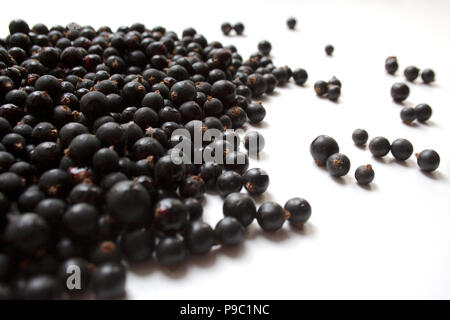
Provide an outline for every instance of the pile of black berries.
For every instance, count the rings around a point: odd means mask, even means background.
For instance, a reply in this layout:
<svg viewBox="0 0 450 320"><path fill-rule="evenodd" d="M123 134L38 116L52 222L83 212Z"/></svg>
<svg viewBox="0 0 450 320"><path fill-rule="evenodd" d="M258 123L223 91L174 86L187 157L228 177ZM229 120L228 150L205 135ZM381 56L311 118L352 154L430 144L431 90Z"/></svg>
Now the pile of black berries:
<svg viewBox="0 0 450 320"><path fill-rule="evenodd" d="M234 30L237 36L238 35L239 36L243 34L245 27L243 23L242 22L238 22L233 25L232 25L228 22L224 22L223 24L222 22L221 29L222 33L226 36L230 35L230 33Z"/></svg>
<svg viewBox="0 0 450 320"><path fill-rule="evenodd" d="M320 80L315 82L314 86L314 90L318 97L326 97L330 100L333 101L337 101L341 95L341 91L342 85L341 81L334 76L327 82L327 81Z"/></svg>
<svg viewBox="0 0 450 320"><path fill-rule="evenodd" d="M9 24L10 34L0 42L0 299L46 299L78 297L92 290L97 298L117 298L124 294L126 277L125 264L138 263L155 257L162 265L171 267L181 264L188 254L205 254L217 245L234 246L243 240L246 227L255 219L265 231L278 231L286 220L295 225L303 225L311 216L311 207L306 200L299 198L289 199L284 208L274 202L266 202L257 209L251 197L265 192L270 184L268 174L262 169L249 167L248 155L239 148L242 143L249 153L264 149L264 138L258 132L248 133L243 140L230 129L238 129L247 122L260 123L267 113L262 104L253 100L288 82L292 75L290 68L275 66L269 57L270 43L262 43L259 52L244 60L233 45L225 47L219 42L208 40L191 27L183 30L181 37L161 26L149 28L139 22L113 31L107 26L96 28L76 24L48 27L40 23L31 28L24 20L14 20ZM217 190L224 198L224 218L213 228L202 220L202 196L211 190ZM209 129L216 129L220 135L188 150L177 147ZM199 153L203 155L208 150L226 162L203 161L191 163L174 161L173 155L190 159ZM81 286L68 289L69 269L75 265L81 272ZM296 73L295 81L306 82L306 74ZM232 27L240 35L244 26L238 23ZM228 23L221 27L227 35L232 29ZM185 128L186 135L171 134Z"/></svg>

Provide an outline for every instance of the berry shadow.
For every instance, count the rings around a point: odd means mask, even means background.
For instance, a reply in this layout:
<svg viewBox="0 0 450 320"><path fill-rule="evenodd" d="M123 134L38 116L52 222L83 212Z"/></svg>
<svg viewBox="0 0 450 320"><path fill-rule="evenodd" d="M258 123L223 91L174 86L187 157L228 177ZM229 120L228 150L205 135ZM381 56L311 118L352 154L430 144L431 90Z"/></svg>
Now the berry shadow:
<svg viewBox="0 0 450 320"><path fill-rule="evenodd" d="M429 120L425 122L421 122L421 125L432 127L439 127L439 126L436 122L432 120Z"/></svg>
<svg viewBox="0 0 450 320"><path fill-rule="evenodd" d="M395 160L391 158L381 157L372 157L376 162L384 164L390 164L395 161Z"/></svg>
<svg viewBox="0 0 450 320"><path fill-rule="evenodd" d="M306 236L314 236L317 232L317 230L315 226L309 222L308 223L300 226L296 226L291 224L289 224L289 230L294 233L299 235Z"/></svg>
<svg viewBox="0 0 450 320"><path fill-rule="evenodd" d="M366 150L367 149L367 145L366 144L364 145L356 145L355 143L355 147L361 150Z"/></svg>
<svg viewBox="0 0 450 320"><path fill-rule="evenodd" d="M405 161L397 160L396 159L392 162L404 167L411 168L415 166L413 161L411 159L403 160Z"/></svg>
<svg viewBox="0 0 450 320"><path fill-rule="evenodd" d="M402 122L405 126L413 128L416 128L420 126L415 122L411 122L407 123L408 122Z"/></svg>
<svg viewBox="0 0 450 320"><path fill-rule="evenodd" d="M408 101L393 101L393 103L401 107L413 107L415 106L412 102Z"/></svg>
<svg viewBox="0 0 450 320"><path fill-rule="evenodd" d="M270 126L266 121L262 121L262 122L254 124L251 124L252 127L260 129L266 129L270 127Z"/></svg>
<svg viewBox="0 0 450 320"><path fill-rule="evenodd" d="M287 230L284 228L272 233L266 232L260 228L252 227L254 228L249 228L246 234L246 239L254 239L258 237L262 237L269 240L273 242L281 242L286 240L292 236L292 233Z"/></svg>
<svg viewBox="0 0 450 320"><path fill-rule="evenodd" d="M347 175L346 176L340 177L331 177L335 182L341 185L348 185L352 183L352 179Z"/></svg>
<svg viewBox="0 0 450 320"><path fill-rule="evenodd" d="M378 185L372 182L373 183L367 184L369 185L365 185L357 183L356 184L357 186L362 189L368 191L373 191L378 190Z"/></svg>
<svg viewBox="0 0 450 320"><path fill-rule="evenodd" d="M440 172L438 171L430 172L426 172L422 170L420 170L421 173L428 178L438 181L445 181L446 179L444 175Z"/></svg>
<svg viewBox="0 0 450 320"><path fill-rule="evenodd" d="M260 205L261 204L268 201L275 201L273 195L268 191L267 191L260 195L256 195L252 196L252 197L256 204Z"/></svg>

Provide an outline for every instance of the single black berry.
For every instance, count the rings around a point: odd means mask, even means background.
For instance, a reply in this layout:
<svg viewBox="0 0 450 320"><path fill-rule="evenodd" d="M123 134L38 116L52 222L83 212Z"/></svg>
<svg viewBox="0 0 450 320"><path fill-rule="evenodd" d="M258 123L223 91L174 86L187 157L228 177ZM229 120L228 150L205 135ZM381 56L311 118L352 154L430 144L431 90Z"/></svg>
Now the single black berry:
<svg viewBox="0 0 450 320"><path fill-rule="evenodd" d="M248 195L240 193L231 193L225 198L223 206L223 212L224 216L230 216L235 218L245 227L249 225L254 219L256 214L256 207L252 199Z"/></svg>
<svg viewBox="0 0 450 320"><path fill-rule="evenodd" d="M398 160L403 161L407 160L412 154L413 152L413 146L410 141L401 138L393 141L391 145L391 152L394 157Z"/></svg>
<svg viewBox="0 0 450 320"><path fill-rule="evenodd" d="M302 85L307 82L308 77L308 73L303 69L299 68L292 71L292 76L294 80L297 85Z"/></svg>
<svg viewBox="0 0 450 320"><path fill-rule="evenodd" d="M274 232L278 230L282 227L284 223L289 217L289 213L284 210L280 205L274 202L269 201L262 204L259 208L257 212L256 217L258 223L264 231L270 232Z"/></svg>
<svg viewBox="0 0 450 320"><path fill-rule="evenodd" d="M308 201L302 198L292 198L285 203L284 210L289 213L289 217L288 221L293 225L297 226L301 226L308 221L311 216L312 209Z"/></svg>
<svg viewBox="0 0 450 320"><path fill-rule="evenodd" d="M332 176L339 177L346 175L350 169L350 162L349 158L345 155L341 153L336 153L327 158L326 165L326 166L329 172Z"/></svg>
<svg viewBox="0 0 450 320"><path fill-rule="evenodd" d="M416 154L417 160L418 166L419 164L420 169L426 172L431 172L435 170L439 167L440 162L440 158L439 154L435 151L431 149L428 149Z"/></svg>
<svg viewBox="0 0 450 320"><path fill-rule="evenodd" d="M403 122L409 124L411 124L415 119L416 121L417 117L416 109L411 107L406 106L404 107L403 107L400 113L400 117Z"/></svg>
<svg viewBox="0 0 450 320"><path fill-rule="evenodd" d="M329 44L325 46L325 51L328 56L331 56L332 55L334 51L334 47L331 45Z"/></svg>
<svg viewBox="0 0 450 320"><path fill-rule="evenodd" d="M402 82L397 82L399 83L394 83L391 88L391 95L394 101L397 102L401 102L408 98L410 91L409 87L404 83Z"/></svg>
<svg viewBox="0 0 450 320"><path fill-rule="evenodd" d="M215 239L222 245L226 247L235 246L243 242L245 234L245 229L236 218L232 217L225 217L218 222L214 229Z"/></svg>
<svg viewBox="0 0 450 320"><path fill-rule="evenodd" d="M397 71L399 66L398 63L397 58L394 56L389 56L391 57L387 57L385 61L385 68L387 72L387 73L392 75Z"/></svg>
<svg viewBox="0 0 450 320"><path fill-rule="evenodd" d="M371 183L373 181L375 174L373 169L371 165L369 164L367 165L363 165L358 167L355 172L355 177L358 183L362 185L366 185Z"/></svg>
<svg viewBox="0 0 450 320"><path fill-rule="evenodd" d="M178 235L176 236L168 236L161 238L159 242L156 247L156 258L160 264L166 267L173 267L177 266L182 263L185 258L187 254L187 249L183 237Z"/></svg>
<svg viewBox="0 0 450 320"><path fill-rule="evenodd" d="M352 139L356 146L362 146L366 144L368 140L368 134L366 130L362 129L357 129L353 132L352 137Z"/></svg>
<svg viewBox="0 0 450 320"><path fill-rule="evenodd" d="M369 149L373 156L378 158L386 156L389 152L391 147L390 144L389 140L383 137L375 137L370 141L369 145Z"/></svg>
<svg viewBox="0 0 450 320"><path fill-rule="evenodd" d="M430 119L432 114L432 110L430 106L428 104L422 103L420 104L418 104L414 109L417 116L418 121L423 122L425 122Z"/></svg>
<svg viewBox="0 0 450 320"><path fill-rule="evenodd" d="M314 84L314 90L318 96L323 96L327 93L328 87L328 83L324 81L320 80Z"/></svg>
<svg viewBox="0 0 450 320"><path fill-rule="evenodd" d="M243 176L243 180L244 186L248 193L252 195L259 195L265 192L269 185L269 177L266 171L262 169L258 168L254 168L247 170Z"/></svg>
<svg viewBox="0 0 450 320"><path fill-rule="evenodd" d="M289 29L291 30L295 29L296 23L297 25L297 20L293 17L289 17L291 18L288 18L287 22L286 22Z"/></svg>
<svg viewBox="0 0 450 320"><path fill-rule="evenodd" d="M405 68L404 73L405 78L409 81L413 82L417 78L419 74L419 70L417 67L413 66L409 66Z"/></svg>
<svg viewBox="0 0 450 320"><path fill-rule="evenodd" d="M325 165L328 158L331 155L339 152L339 147L336 141L332 137L325 135L321 135L314 139L310 146L310 152L316 164L321 166Z"/></svg>
<svg viewBox="0 0 450 320"><path fill-rule="evenodd" d="M424 69L421 74L421 77L424 83L427 84L428 84L435 81L435 74L433 70L431 69Z"/></svg>

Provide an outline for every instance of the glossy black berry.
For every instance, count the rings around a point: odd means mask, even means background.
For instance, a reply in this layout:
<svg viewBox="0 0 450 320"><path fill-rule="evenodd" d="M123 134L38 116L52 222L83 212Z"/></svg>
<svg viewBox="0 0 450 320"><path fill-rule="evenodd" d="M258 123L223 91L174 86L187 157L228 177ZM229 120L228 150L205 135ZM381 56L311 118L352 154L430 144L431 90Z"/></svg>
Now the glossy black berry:
<svg viewBox="0 0 450 320"><path fill-rule="evenodd" d="M274 202L269 201L265 202L258 208L256 216L258 223L263 230L267 232L274 232L280 229L284 225L285 220L289 218L289 214L278 204Z"/></svg>
<svg viewBox="0 0 450 320"><path fill-rule="evenodd" d="M415 119L416 121L417 117L416 109L411 107L406 106L404 107L403 107L400 113L400 117L402 121L408 124L411 124Z"/></svg>
<svg viewBox="0 0 450 320"><path fill-rule="evenodd" d="M167 198L161 200L155 205L154 210L154 222L157 228L163 232L174 231L178 230L182 228L186 222L187 218L187 211L185 206L183 202L175 198Z"/></svg>
<svg viewBox="0 0 450 320"><path fill-rule="evenodd" d="M49 238L49 227L46 221L41 217L34 213L26 213L16 216L12 219L11 219L6 227L4 235L7 243L12 246L12 248L19 251L19 252L34 253L45 246Z"/></svg>
<svg viewBox="0 0 450 320"><path fill-rule="evenodd" d="M53 100L47 92L43 91L34 91L27 96L26 103L26 107L28 112L38 118L50 117L53 111Z"/></svg>
<svg viewBox="0 0 450 320"><path fill-rule="evenodd" d="M301 226L308 221L311 216L312 209L308 201L302 198L292 198L285 203L284 209L288 216L288 220L292 225L297 226Z"/></svg>
<svg viewBox="0 0 450 320"><path fill-rule="evenodd" d="M187 226L185 232L185 239L186 245L188 249L191 254L204 254L210 251L214 243L215 238L214 231L209 224L202 221L194 221Z"/></svg>
<svg viewBox="0 0 450 320"><path fill-rule="evenodd" d="M431 69L423 69L422 74L421 72L421 77L424 83L427 84L428 84L435 81L435 74L433 70Z"/></svg>
<svg viewBox="0 0 450 320"><path fill-rule="evenodd" d="M65 201L61 199L55 198L46 198L39 202L36 206L34 210L40 217L44 218L49 225L53 227L57 227L61 221L64 214L67 206Z"/></svg>
<svg viewBox="0 0 450 320"><path fill-rule="evenodd" d="M51 141L55 142L58 138L58 131L53 124L52 124L48 122L39 122L32 130L31 135L32 141L36 144L38 144L47 141Z"/></svg>
<svg viewBox="0 0 450 320"><path fill-rule="evenodd" d="M247 170L243 176L243 180L244 186L248 193L252 195L259 195L263 193L267 190L270 181L267 172L262 169L258 168L254 168Z"/></svg>
<svg viewBox="0 0 450 320"><path fill-rule="evenodd" d="M393 141L391 145L391 152L394 157L398 160L403 161L407 160L412 154L413 152L413 146L410 141L401 138Z"/></svg>
<svg viewBox="0 0 450 320"><path fill-rule="evenodd" d="M188 215L188 220L192 222L201 218L203 214L203 208L202 204L199 199L193 198L185 198L183 202L186 208Z"/></svg>
<svg viewBox="0 0 450 320"><path fill-rule="evenodd" d="M235 31L237 35L242 35L245 28L244 24L240 22L238 22L234 24L233 28Z"/></svg>
<svg viewBox="0 0 450 320"><path fill-rule="evenodd" d="M301 68L298 68L294 70L293 69L292 76L294 80L297 85L301 85L305 84L308 78L308 74L307 74L306 70L305 70Z"/></svg>
<svg viewBox="0 0 450 320"><path fill-rule="evenodd" d="M88 133L89 131L87 127L80 123L74 122L70 122L65 125L60 129L59 134L60 141L61 145L65 148L69 146L70 142L77 136L84 133Z"/></svg>
<svg viewBox="0 0 450 320"><path fill-rule="evenodd" d="M129 230L125 231L119 236L118 243L121 251L124 257L127 261L132 263L141 262L150 259L154 250L155 246L155 237L154 233L150 230L145 228L139 228L137 229Z"/></svg>
<svg viewBox="0 0 450 320"><path fill-rule="evenodd" d="M256 214L256 207L252 199L248 195L241 193L230 193L225 199L223 205L223 212L224 216L230 216L235 218L245 227L249 225L254 219Z"/></svg>
<svg viewBox="0 0 450 320"><path fill-rule="evenodd" d="M422 103L420 104L418 104L414 109L417 116L417 120L421 122L425 122L429 120L430 119L432 114L432 110L430 106L428 104Z"/></svg>
<svg viewBox="0 0 450 320"><path fill-rule="evenodd" d="M373 180L375 175L375 173L371 165L369 164L367 165L363 165L358 167L355 172L355 177L358 183L362 185L366 185L370 184Z"/></svg>
<svg viewBox="0 0 450 320"><path fill-rule="evenodd" d="M88 236L93 235L96 229L97 222L99 215L97 209L93 206L89 204L85 203L78 203L68 208L68 209L64 214L62 222L63 222L64 227L68 230L69 234L75 237L84 237Z"/></svg>
<svg viewBox="0 0 450 320"><path fill-rule="evenodd" d="M362 146L366 144L368 140L368 134L366 130L362 129L357 129L353 132L352 137L352 139L356 146Z"/></svg>
<svg viewBox="0 0 450 320"><path fill-rule="evenodd" d="M394 56L389 56L391 57L387 57L385 61L385 69L389 75L390 74L393 75L397 71L399 66L397 60L398 59Z"/></svg>
<svg viewBox="0 0 450 320"><path fill-rule="evenodd" d="M419 76L419 70L417 67L413 66L407 66L404 71L404 75L407 80L412 82L413 81Z"/></svg>
<svg viewBox="0 0 450 320"><path fill-rule="evenodd" d="M369 149L373 156L378 158L386 156L389 152L391 147L390 144L389 140L383 137L375 137L370 141L369 145Z"/></svg>
<svg viewBox="0 0 450 320"><path fill-rule="evenodd" d="M63 151L62 150L60 144L53 142L43 142L35 147L31 152L31 159L32 163L36 165L40 170L52 169L58 167Z"/></svg>
<svg viewBox="0 0 450 320"><path fill-rule="evenodd" d="M335 85L329 85L327 91L327 98L332 101L337 101L341 94L341 89L339 86Z"/></svg>
<svg viewBox="0 0 450 320"><path fill-rule="evenodd" d="M54 99L58 99L61 92L61 84L59 80L55 77L51 75L44 75L40 77L39 78L34 85L35 89L35 90L48 92L47 93Z"/></svg>
<svg viewBox="0 0 450 320"><path fill-rule="evenodd" d="M125 289L126 273L125 269L123 265L119 263L107 262L108 263L101 264L92 275L92 285L95 295L99 299L114 299L122 297L125 293Z"/></svg>
<svg viewBox="0 0 450 320"><path fill-rule="evenodd" d="M265 56L268 56L270 54L272 47L271 43L266 40L263 40L258 43L258 51Z"/></svg>
<svg viewBox="0 0 450 320"><path fill-rule="evenodd" d="M22 33L27 34L30 32L30 28L27 22L21 19L13 19L9 24L9 28L10 34L18 33L18 32Z"/></svg>
<svg viewBox="0 0 450 320"><path fill-rule="evenodd" d="M10 199L17 199L23 190L25 186L25 179L16 174L12 172L5 172L1 174L0 175L0 191Z"/></svg>
<svg viewBox="0 0 450 320"><path fill-rule="evenodd" d="M196 92L194 84L190 81L188 80L184 80L186 81L180 81L176 83L171 87L170 91L170 95L171 99L176 105L180 105L185 102L193 100Z"/></svg>
<svg viewBox="0 0 450 320"><path fill-rule="evenodd" d="M246 110L246 113L250 123L254 124L259 123L264 120L264 119L266 115L266 111L264 107L261 102L253 102L248 105L248 106Z"/></svg>
<svg viewBox="0 0 450 320"><path fill-rule="evenodd" d="M314 90L318 96L323 96L327 93L328 89L328 83L324 81L320 80L314 84Z"/></svg>
<svg viewBox="0 0 450 320"><path fill-rule="evenodd" d="M231 31L233 29L231 24L227 22L223 22L221 26L221 30L224 35L229 35L229 34Z"/></svg>
<svg viewBox="0 0 450 320"><path fill-rule="evenodd" d="M184 164L177 164L172 161L172 156L167 155L160 158L157 162L154 169L155 178L160 185L170 186L175 184L179 182L183 179L184 171Z"/></svg>
<svg viewBox="0 0 450 320"><path fill-rule="evenodd" d="M391 88L391 95L394 101L397 102L401 102L407 99L409 95L410 91L409 87L404 83L402 82L397 82L399 83L394 83Z"/></svg>
<svg viewBox="0 0 450 320"><path fill-rule="evenodd" d="M431 172L435 170L439 167L440 162L440 158L439 154L435 151L431 149L428 149L416 154L417 162L421 170L425 171L426 172Z"/></svg>
<svg viewBox="0 0 450 320"><path fill-rule="evenodd" d="M325 51L328 56L331 56L332 55L334 51L334 47L331 45L329 44L325 46Z"/></svg>
<svg viewBox="0 0 450 320"><path fill-rule="evenodd" d="M230 117L232 124L232 128L237 129L242 127L247 120L247 116L246 112L240 107L236 106L231 108L230 108L226 111L226 115Z"/></svg>
<svg viewBox="0 0 450 320"><path fill-rule="evenodd" d="M160 239L160 240L156 247L156 258L160 264L166 267L175 267L182 263L185 258L187 254L187 249L183 237L178 235L174 236L168 236Z"/></svg>
<svg viewBox="0 0 450 320"><path fill-rule="evenodd" d="M235 246L243 242L245 234L245 229L242 225L236 218L232 217L225 217L219 221L216 225L214 230L215 238L222 246L228 247Z"/></svg>
<svg viewBox="0 0 450 320"><path fill-rule="evenodd" d="M88 165L91 163L93 155L101 148L101 143L99 139L95 135L89 134L82 134L75 137L70 143L68 150L68 156L73 160L75 164L82 166Z"/></svg>
<svg viewBox="0 0 450 320"><path fill-rule="evenodd" d="M336 141L332 137L325 135L321 135L314 139L310 146L310 152L316 164L321 166L325 165L328 158L331 155L339 152L339 147Z"/></svg>
<svg viewBox="0 0 450 320"><path fill-rule="evenodd" d="M331 175L335 177L340 177L346 175L350 169L350 162L349 158L345 155L341 153L336 153L334 154L333 154L327 159L326 164L327 169L330 174Z"/></svg>
<svg viewBox="0 0 450 320"><path fill-rule="evenodd" d="M94 170L101 175L104 175L113 172L117 171L119 167L119 156L116 151L108 148L102 148L97 151L93 156L92 161L92 165Z"/></svg>
<svg viewBox="0 0 450 320"><path fill-rule="evenodd" d="M252 97L256 98L260 96L268 91L268 87L267 82L265 77L258 73L253 73L248 76L247 81L247 85L252 92ZM275 77L275 83L278 81Z"/></svg>
<svg viewBox="0 0 450 320"><path fill-rule="evenodd" d="M243 183L243 179L241 175L234 171L224 171L217 179L216 185L218 192L222 195L220 196L225 197L231 193L235 192L239 192L242 188Z"/></svg>
<svg viewBox="0 0 450 320"><path fill-rule="evenodd" d="M129 225L134 225L150 219L151 198L146 189L141 184L130 181L120 181L113 185L106 194L106 207L111 214L119 223L123 223Z"/></svg>
<svg viewBox="0 0 450 320"><path fill-rule="evenodd" d="M297 25L297 21L294 17L290 17L287 21L288 22L286 22L289 29L291 30L295 29L296 23Z"/></svg>
<svg viewBox="0 0 450 320"><path fill-rule="evenodd" d="M203 180L200 176L190 176L185 179L181 184L179 188L179 193L182 198L191 198L189 197L197 198L201 198L205 192L206 190L206 186L204 181Z"/></svg>

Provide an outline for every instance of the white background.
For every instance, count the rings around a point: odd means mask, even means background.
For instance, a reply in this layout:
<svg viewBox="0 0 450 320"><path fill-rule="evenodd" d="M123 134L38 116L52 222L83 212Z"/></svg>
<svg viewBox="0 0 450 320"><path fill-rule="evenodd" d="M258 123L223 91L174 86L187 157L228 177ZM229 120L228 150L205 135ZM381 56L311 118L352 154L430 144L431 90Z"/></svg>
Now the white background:
<svg viewBox="0 0 450 320"><path fill-rule="evenodd" d="M231 250L216 250L206 257L190 258L185 265L174 271L165 270L153 262L133 269L128 278L128 297L134 299L216 299L405 298L450 298L450 164L449 160L450 80L450 1L229 1L39 1L2 2L1 34L6 37L9 20L20 16L30 23L43 22L49 26L74 21L95 26L109 25L113 28L138 21L150 26L161 25L180 33L184 27L193 26L209 40L218 40L225 44L235 44L244 57L256 50L257 42L265 38L273 44L272 54L275 64L306 68L309 74L308 84L303 88L292 83L262 101L268 112L265 122L258 130L266 137L266 148L259 161L253 160L250 167L264 167L269 173L272 182L265 197L282 203L291 197L300 196L309 200L313 209L312 218L302 231L294 231L286 224L283 230L273 235L263 234L255 223L249 228L246 244ZM350 134L358 127L367 129L371 138L381 134L391 140L401 137L409 139L417 152L430 147L441 153L441 167L432 175L422 174L413 158L403 163L395 162L391 155L382 160L373 159L368 150L354 147ZM433 85L409 84L412 93L405 104L413 106L422 102L429 103L433 109L432 120L425 125L406 126L399 119L400 106L392 102L389 92L392 82L403 81L402 70L411 63L421 68L431 67L436 71L436 81ZM351 174L340 180L333 179L323 170L314 165L309 153L309 144L319 133L333 136L352 161ZM342 95L337 104L315 96L311 85L318 79L329 80L334 74L343 82ZM377 175L370 189L362 188L355 183L353 173L357 166L371 162ZM209 196L206 201L205 219L213 225L221 216L221 201L215 196ZM246 28L244 37L225 37L221 35L220 23L242 21ZM396 54L401 66L395 78L384 72L384 58ZM284 21L291 15L298 19L297 31L288 31ZM328 43L334 44L335 52L332 58L325 56L324 46Z"/></svg>

